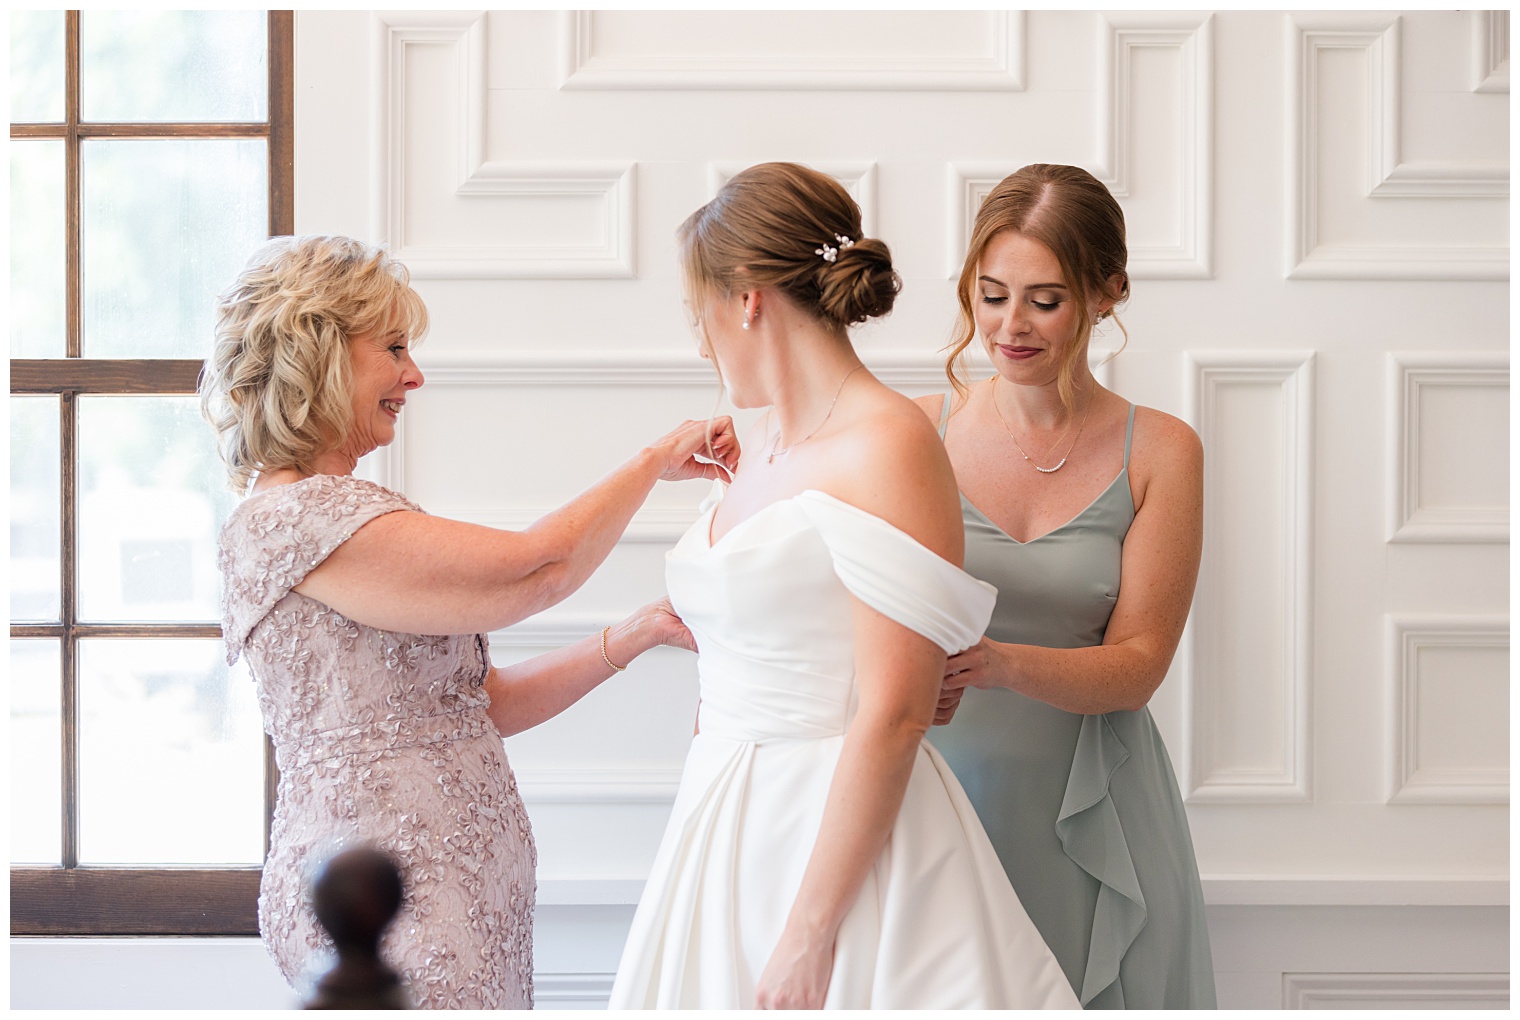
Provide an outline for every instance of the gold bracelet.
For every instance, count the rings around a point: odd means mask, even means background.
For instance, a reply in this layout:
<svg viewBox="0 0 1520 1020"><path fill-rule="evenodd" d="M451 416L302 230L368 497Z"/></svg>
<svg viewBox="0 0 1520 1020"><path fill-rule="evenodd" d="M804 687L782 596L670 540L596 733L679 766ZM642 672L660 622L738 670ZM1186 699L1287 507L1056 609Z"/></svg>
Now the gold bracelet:
<svg viewBox="0 0 1520 1020"><path fill-rule="evenodd" d="M612 662L608 654L607 647L607 639L610 626L604 628L601 634L600 648L602 657L608 666L614 670L619 672L624 671L627 667L618 665Z"/></svg>

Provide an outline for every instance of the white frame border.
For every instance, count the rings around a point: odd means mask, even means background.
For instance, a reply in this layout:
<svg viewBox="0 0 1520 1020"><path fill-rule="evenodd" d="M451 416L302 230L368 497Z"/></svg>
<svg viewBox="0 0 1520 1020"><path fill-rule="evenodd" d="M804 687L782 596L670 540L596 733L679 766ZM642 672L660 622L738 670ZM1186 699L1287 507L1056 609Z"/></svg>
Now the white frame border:
<svg viewBox="0 0 1520 1020"><path fill-rule="evenodd" d="M1509 647L1509 620L1507 616L1467 614L1447 615L1415 614L1388 614L1385 618L1385 677L1388 728L1386 746L1387 804L1509 804L1509 767L1460 773L1447 780L1413 782L1418 770L1415 760L1419 734L1416 658L1421 647Z"/></svg>
<svg viewBox="0 0 1520 1020"><path fill-rule="evenodd" d="M992 51L986 58L895 59L873 63L866 59L823 61L812 58L789 60L772 58L737 61L731 58L673 57L615 62L592 55L594 11L560 11L560 88L570 90L773 90L1020 91L1025 88L1026 60L1025 14L1021 11L990 11Z"/></svg>
<svg viewBox="0 0 1520 1020"><path fill-rule="evenodd" d="M1287 208L1285 244L1285 277L1292 279L1508 280L1509 276L1509 246L1400 246L1321 243L1318 236L1317 139L1318 128L1317 59L1319 51L1330 47L1367 50L1370 98L1368 192L1373 198L1422 197L1467 198L1496 197L1496 168L1481 165L1401 163L1399 72L1401 67L1400 14L1339 13L1287 15L1287 136L1285 173ZM1502 196L1508 193L1508 170L1505 166Z"/></svg>
<svg viewBox="0 0 1520 1020"><path fill-rule="evenodd" d="M1389 352L1387 356L1386 394L1387 410L1386 539L1394 543L1436 542L1445 543L1508 543L1510 506L1475 509L1471 512L1421 510L1419 506L1420 474L1419 432L1420 424L1420 389L1422 385L1509 386L1508 354L1496 352L1436 354L1421 352Z"/></svg>
<svg viewBox="0 0 1520 1020"><path fill-rule="evenodd" d="M1188 803L1244 804L1309 802L1312 796L1313 534L1314 402L1314 351L1189 351L1184 354L1185 417L1199 433L1206 451L1210 445L1212 410L1217 383L1233 381L1277 382L1283 393L1285 488L1282 507L1284 542L1284 602L1281 608L1288 644L1284 660L1289 670L1283 684L1286 757L1276 771L1250 777L1217 774L1210 760L1211 737L1200 714L1201 690L1197 667L1203 640L1194 612L1190 616L1182 638L1183 714L1182 782Z"/></svg>
<svg viewBox="0 0 1520 1020"><path fill-rule="evenodd" d="M372 235L408 266L416 279L492 279L629 278L635 275L635 165L631 163L579 162L486 162L486 14L482 12L375 12L371 15L374 26L372 100ZM603 246L409 245L405 235L405 49L409 44L452 43L457 64L457 100L464 125L455 155L458 196L601 196L606 208Z"/></svg>

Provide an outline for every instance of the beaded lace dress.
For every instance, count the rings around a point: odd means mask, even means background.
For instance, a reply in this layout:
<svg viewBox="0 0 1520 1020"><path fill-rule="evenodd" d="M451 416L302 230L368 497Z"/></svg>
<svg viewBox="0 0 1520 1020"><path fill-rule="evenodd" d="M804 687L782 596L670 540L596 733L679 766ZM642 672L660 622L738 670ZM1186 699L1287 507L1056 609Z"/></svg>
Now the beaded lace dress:
<svg viewBox="0 0 1520 1020"><path fill-rule="evenodd" d="M291 589L362 525L388 512L421 509L397 493L355 477L319 475L250 496L233 511L221 534L219 564L224 579L223 628L229 664L245 655L254 676L265 730L272 738L280 771L278 798L259 901L260 935L285 977L298 988L313 979L332 947L312 914L307 893L310 868L329 853L362 840L390 852L402 867L406 897L382 944L382 954L401 974L413 1003L420 1008L523 1008L532 1006L532 932L536 855L529 823L499 736L487 714L489 698L482 684L490 664L482 635L427 636L378 630L357 623Z"/></svg>

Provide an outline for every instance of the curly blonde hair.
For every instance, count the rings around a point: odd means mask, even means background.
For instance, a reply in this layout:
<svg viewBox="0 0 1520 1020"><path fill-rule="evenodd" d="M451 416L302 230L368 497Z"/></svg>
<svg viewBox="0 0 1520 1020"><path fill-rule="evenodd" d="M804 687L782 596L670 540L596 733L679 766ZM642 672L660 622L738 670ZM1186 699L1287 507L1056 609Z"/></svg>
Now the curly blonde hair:
<svg viewBox="0 0 1520 1020"><path fill-rule="evenodd" d="M353 421L349 340L356 335L399 329L415 344L425 333L429 322L425 305L410 285L408 270L379 247L341 236L276 237L255 252L233 285L218 296L214 347L198 382L202 413L218 434L218 449L233 489L241 492L256 473L287 467L311 473L313 459L345 442Z"/></svg>

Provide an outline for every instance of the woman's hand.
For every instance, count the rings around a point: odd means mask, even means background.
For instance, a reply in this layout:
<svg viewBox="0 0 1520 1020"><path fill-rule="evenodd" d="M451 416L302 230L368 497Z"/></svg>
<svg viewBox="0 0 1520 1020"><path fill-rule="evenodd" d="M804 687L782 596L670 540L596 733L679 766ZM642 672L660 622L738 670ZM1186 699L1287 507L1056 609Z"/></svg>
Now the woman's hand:
<svg viewBox="0 0 1520 1020"><path fill-rule="evenodd" d="M765 967L756 986L756 1007L760 1009L819 1009L823 1007L832 972L835 940L809 946L806 940L784 931L782 936Z"/></svg>
<svg viewBox="0 0 1520 1020"><path fill-rule="evenodd" d="M693 636L675 611L667 596L642 607L634 614L652 641L651 648L655 645L664 645L696 652L697 648Z"/></svg>
<svg viewBox="0 0 1520 1020"><path fill-rule="evenodd" d="M607 631L606 653L613 663L619 663L625 668L635 659L656 646L665 645L696 652L695 640L674 610L668 598L662 598L639 608Z"/></svg>
<svg viewBox="0 0 1520 1020"><path fill-rule="evenodd" d="M1006 646L983 637L976 645L948 658L934 720L934 725L945 725L951 721L967 687L986 688L1008 686L1012 670Z"/></svg>
<svg viewBox="0 0 1520 1020"><path fill-rule="evenodd" d="M708 420L689 420L651 445L650 449L660 458L662 480L673 481L696 478L729 479L737 467L740 455L740 446L731 417L723 416ZM709 461L709 445L716 463Z"/></svg>
<svg viewBox="0 0 1520 1020"><path fill-rule="evenodd" d="M933 725L939 726L946 725L952 721L962 700L965 687L950 689L942 688L936 708Z"/></svg>

